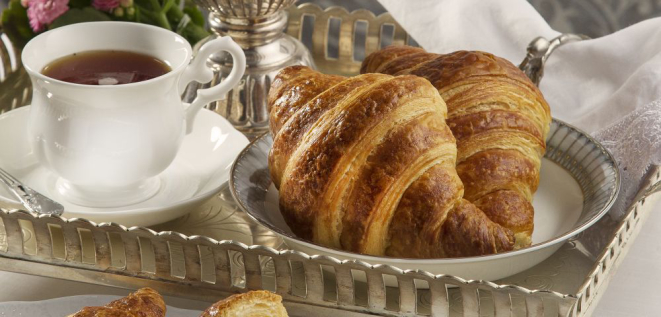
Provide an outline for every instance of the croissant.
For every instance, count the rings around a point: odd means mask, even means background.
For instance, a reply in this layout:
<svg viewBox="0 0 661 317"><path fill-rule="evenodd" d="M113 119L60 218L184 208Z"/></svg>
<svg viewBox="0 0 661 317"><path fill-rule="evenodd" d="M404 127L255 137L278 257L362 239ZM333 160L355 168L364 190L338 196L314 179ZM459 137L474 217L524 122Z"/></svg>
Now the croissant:
<svg viewBox="0 0 661 317"><path fill-rule="evenodd" d="M363 62L360 73L380 73L394 75L416 75L428 79L440 93L448 108L447 122L457 142L458 151L457 172L465 187L464 198L472 202L493 221L513 231L516 239L515 248L531 245L534 211L531 202L538 185L541 159L545 151L545 141L551 121L549 106L536 86L516 67L506 60L484 52L472 51L460 51L444 55L427 53L423 49L405 46L391 46L371 54Z"/></svg>
<svg viewBox="0 0 661 317"><path fill-rule="evenodd" d="M154 290L150 288L143 288L123 298L113 301L106 306L98 307L85 307L80 311L68 317L164 317L166 313L166 307L162 296Z"/></svg>
<svg viewBox="0 0 661 317"><path fill-rule="evenodd" d="M200 317L287 317L288 313L282 303L282 297L268 291L253 291L246 293L233 295L212 305L204 311Z"/></svg>
<svg viewBox="0 0 661 317"><path fill-rule="evenodd" d="M381 74L366 74L350 78L325 75L301 66L284 68L274 79L269 93L270 127L274 140L269 156L269 169L280 196L280 208L286 222L297 236L324 246L370 255L412 258L436 258L481 255L511 250L515 241L512 232L492 221L473 204L463 199L464 189L455 167L457 155L455 139L445 121L447 109L437 90L424 78L413 76L393 76Z"/></svg>

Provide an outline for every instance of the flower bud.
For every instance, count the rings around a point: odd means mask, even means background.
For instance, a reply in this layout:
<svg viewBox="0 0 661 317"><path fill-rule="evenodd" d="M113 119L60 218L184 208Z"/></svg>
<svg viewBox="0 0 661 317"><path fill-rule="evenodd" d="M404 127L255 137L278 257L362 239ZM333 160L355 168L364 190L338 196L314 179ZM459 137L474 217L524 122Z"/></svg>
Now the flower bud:
<svg viewBox="0 0 661 317"><path fill-rule="evenodd" d="M92 7L93 7L98 10L112 13L116 7L117 8L119 5L119 0L92 0Z"/></svg>
<svg viewBox="0 0 661 317"><path fill-rule="evenodd" d="M124 9L122 7L118 7L116 8L115 8L113 12L114 16L119 17L123 17L124 15Z"/></svg>
<svg viewBox="0 0 661 317"><path fill-rule="evenodd" d="M128 7L126 10L127 16L132 17L135 13L135 8L133 7Z"/></svg>

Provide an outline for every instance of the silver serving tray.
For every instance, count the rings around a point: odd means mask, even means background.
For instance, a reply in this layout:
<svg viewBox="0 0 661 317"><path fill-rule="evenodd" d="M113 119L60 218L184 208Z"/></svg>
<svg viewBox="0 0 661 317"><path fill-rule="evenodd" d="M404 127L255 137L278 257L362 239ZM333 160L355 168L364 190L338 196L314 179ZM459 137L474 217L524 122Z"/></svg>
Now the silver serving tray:
<svg viewBox="0 0 661 317"><path fill-rule="evenodd" d="M469 281L457 277L399 270L389 266L374 266L358 261L341 262L322 256L310 256L287 250L278 251L282 241L272 233L248 220L238 209L226 188L216 197L185 217L153 228L127 228L117 224L97 224L81 219L65 219L54 216L35 216L24 211L0 209L0 269L9 271L133 289L148 285L165 294L212 302L231 293L263 288L276 291L284 297L287 308L293 315L308 316L426 315L445 316L589 316L658 198L660 169L654 167L647 176L646 184L622 218L609 212L590 228L567 242L551 257L527 271L498 281ZM304 29L312 33L312 53L321 71L348 74L356 73L361 62L354 60L352 52L356 21L367 22L365 54L387 43L407 43L410 39L389 14L377 16L366 10L350 12L340 8L321 9L313 4L290 8L289 34L301 39ZM29 79L20 66L19 58L5 35L0 35L0 113L28 104L31 96ZM326 59L330 18L341 18L339 59ZM383 274L393 276L398 280L398 287L384 287ZM530 69L539 68L539 60L531 59ZM354 276L366 276L367 283L357 282ZM417 284L426 284L427 290L415 290ZM314 20L312 24L304 22L304 17ZM325 274L331 266L335 274Z"/></svg>

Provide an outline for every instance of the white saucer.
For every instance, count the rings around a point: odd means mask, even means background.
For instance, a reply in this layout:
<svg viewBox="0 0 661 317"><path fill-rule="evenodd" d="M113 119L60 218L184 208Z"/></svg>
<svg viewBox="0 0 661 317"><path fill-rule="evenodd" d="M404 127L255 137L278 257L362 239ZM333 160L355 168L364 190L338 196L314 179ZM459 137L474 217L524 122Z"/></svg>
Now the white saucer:
<svg viewBox="0 0 661 317"><path fill-rule="evenodd" d="M186 136L179 152L172 165L160 175L161 187L157 193L149 199L133 205L113 208L99 208L83 207L67 201L56 189L57 175L53 174L38 162L33 154L27 139L26 131L30 106L26 106L0 115L0 166L27 185L64 205L65 209L64 218L83 218L97 222L114 222L127 226L147 226L165 222L184 215L217 193L223 184L228 181L231 165L237 155L248 143L247 138L231 126L224 118L209 110L202 109L196 118L193 132ZM0 204L6 203L20 209L20 203L4 186L0 186Z"/></svg>

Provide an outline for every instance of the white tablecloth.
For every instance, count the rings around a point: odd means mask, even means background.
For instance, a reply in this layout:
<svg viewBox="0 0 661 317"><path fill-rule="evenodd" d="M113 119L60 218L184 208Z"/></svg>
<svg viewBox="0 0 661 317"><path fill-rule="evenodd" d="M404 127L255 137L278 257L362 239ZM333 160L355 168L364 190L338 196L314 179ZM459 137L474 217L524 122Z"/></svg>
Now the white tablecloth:
<svg viewBox="0 0 661 317"><path fill-rule="evenodd" d="M661 260L661 213L654 212L661 209L659 204L652 212L643 228L600 301L593 316L603 317L646 316L661 316L661 297L657 290L661 282L661 270L659 264ZM57 297L90 294L98 294L125 295L128 291L121 289L87 284L6 272L0 272L0 301L32 301L49 299ZM201 309L205 307L204 303L174 298L166 298L168 305L188 309Z"/></svg>

